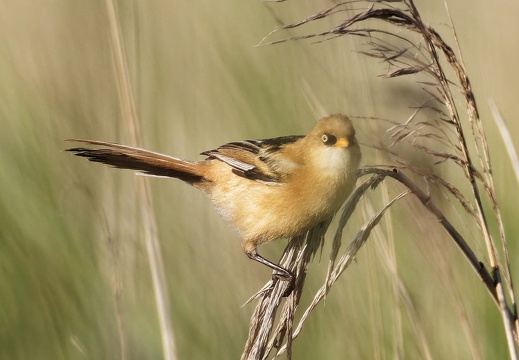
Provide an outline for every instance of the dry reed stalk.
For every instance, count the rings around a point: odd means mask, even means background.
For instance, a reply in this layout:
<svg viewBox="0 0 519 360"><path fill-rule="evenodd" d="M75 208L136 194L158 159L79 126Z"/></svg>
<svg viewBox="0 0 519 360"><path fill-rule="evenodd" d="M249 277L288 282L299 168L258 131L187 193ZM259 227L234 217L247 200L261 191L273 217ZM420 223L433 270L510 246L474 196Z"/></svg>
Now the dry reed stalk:
<svg viewBox="0 0 519 360"><path fill-rule="evenodd" d="M519 186L519 157L515 149L510 132L507 127L505 121L502 117L493 99L490 104L493 116L494 119L498 128L504 144L509 155L512 167L517 181Z"/></svg>
<svg viewBox="0 0 519 360"><path fill-rule="evenodd" d="M375 186L388 177L397 181L413 194L438 221L458 247L486 288L500 311L511 359L517 359L518 329L517 312L504 227L496 196L489 150L474 94L462 60L433 28L426 25L412 0L389 0L385 1L347 1L341 2L296 23L282 26L268 34L258 45L272 45L291 40L313 39L319 42L328 41L344 35L360 36L367 40L366 48L359 53L385 61L388 66L386 78L422 74L430 79L419 83L431 100L417 108L403 123L395 122L387 132L392 140L391 146L380 149L391 155L396 162L385 167L373 167L360 170L360 176L371 175L351 197L344 211L332 245L327 278L296 327L291 323L304 283L304 272L296 272L299 284L283 308L280 322L269 341L268 337L274 328L273 320L284 290L279 288L282 284L277 283L272 291L270 283L253 299L260 299L253 317L249 338L241 359L265 359L274 346L278 347L285 336L287 343L279 348L276 355L285 351L290 360L292 340L299 334L308 315L325 296L332 285L349 264L385 211L399 196L368 221L350 244L336 265L336 260L341 247L342 229L359 199L369 187ZM489 271L458 230L447 218L428 193L415 184L404 172L415 174L430 184L435 184L452 195L475 223L486 248L490 263ZM402 158L399 153L391 148L402 143L410 145L435 161L434 166L445 163L452 163L463 171L471 192L469 197L450 181ZM319 232L317 238L307 237L292 241L286 250L291 252L290 262L283 264L291 269L306 269L306 263L297 261L308 261L316 247L321 246L324 232ZM278 30L294 29L327 17L340 18L336 27L317 33L294 36L284 39L267 42ZM493 215L498 227L498 237L504 256L500 257L488 225L488 214L482 206L482 193L493 207ZM436 118L419 121L417 115L426 110L436 114ZM462 116L458 108L460 102L466 108L466 116ZM462 93L463 101L457 100L454 89ZM270 309L267 322L263 317L265 313L263 309ZM377 26L383 23L389 24L390 30ZM365 10L358 10L360 2L366 4ZM453 78L446 75L449 67ZM367 28L364 23L371 20Z"/></svg>
<svg viewBox="0 0 519 360"><path fill-rule="evenodd" d="M161 334L164 359L173 360L177 359L173 328L171 322L167 285L159 242L153 204L149 185L145 177L137 177L136 186L144 231L144 237L150 268ZM111 45L114 67L115 68L120 109L125 121L125 127L129 132L129 144L137 147L140 141L139 122L125 49L120 29L116 5L113 0L106 0L106 6L110 29ZM123 357L126 351L121 351ZM120 300L118 295L116 301Z"/></svg>

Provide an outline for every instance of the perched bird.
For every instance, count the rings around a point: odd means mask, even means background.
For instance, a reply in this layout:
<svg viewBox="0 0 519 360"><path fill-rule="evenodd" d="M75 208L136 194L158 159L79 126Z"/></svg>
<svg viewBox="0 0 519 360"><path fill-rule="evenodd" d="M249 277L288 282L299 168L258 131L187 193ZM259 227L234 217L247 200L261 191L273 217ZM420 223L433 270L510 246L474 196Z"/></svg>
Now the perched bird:
<svg viewBox="0 0 519 360"><path fill-rule="evenodd" d="M210 198L219 214L234 226L242 237L242 249L250 258L275 269L278 277L291 281L293 277L289 271L257 254L258 245L280 238L287 238L302 234L334 214L353 190L356 180L356 173L361 157L360 149L355 136L355 130L349 118L343 115L334 115L321 119L306 136L287 136L269 139L240 141L228 143L217 148L202 153L207 159L199 161L188 161L138 148L99 141L75 139L66 140L92 145L97 148L72 148L67 150L91 161L103 163L119 168L136 170L140 173L151 175L177 178L201 190Z"/></svg>

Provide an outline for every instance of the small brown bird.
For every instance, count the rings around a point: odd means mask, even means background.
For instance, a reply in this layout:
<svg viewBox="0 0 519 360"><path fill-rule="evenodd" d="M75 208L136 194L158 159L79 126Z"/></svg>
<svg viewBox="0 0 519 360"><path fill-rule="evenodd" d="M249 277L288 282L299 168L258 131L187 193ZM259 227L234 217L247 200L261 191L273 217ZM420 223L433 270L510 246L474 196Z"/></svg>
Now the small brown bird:
<svg viewBox="0 0 519 360"><path fill-rule="evenodd" d="M292 273L257 254L258 245L280 238L287 238L302 234L334 214L353 190L356 180L356 173L361 157L360 149L355 137L355 130L349 118L343 115L333 115L320 120L307 136L287 136L269 139L240 141L228 143L216 149L203 152L207 159L200 161L188 161L138 148L99 141L75 139L68 140L102 147L97 149L73 148L67 150L92 161L104 163L119 168L136 170L144 174L177 178L201 190L208 195L218 212L237 229L242 238L242 247L248 257L270 267L278 272L277 277L293 280Z"/></svg>

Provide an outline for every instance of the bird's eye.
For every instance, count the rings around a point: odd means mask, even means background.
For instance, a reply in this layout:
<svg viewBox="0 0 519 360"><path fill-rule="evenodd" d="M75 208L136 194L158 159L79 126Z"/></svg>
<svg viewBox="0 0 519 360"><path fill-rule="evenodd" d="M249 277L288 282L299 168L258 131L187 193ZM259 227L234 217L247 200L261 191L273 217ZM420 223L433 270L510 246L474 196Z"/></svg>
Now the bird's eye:
<svg viewBox="0 0 519 360"><path fill-rule="evenodd" d="M322 136L322 142L326 145L331 145L335 144L337 140L335 136L325 133Z"/></svg>

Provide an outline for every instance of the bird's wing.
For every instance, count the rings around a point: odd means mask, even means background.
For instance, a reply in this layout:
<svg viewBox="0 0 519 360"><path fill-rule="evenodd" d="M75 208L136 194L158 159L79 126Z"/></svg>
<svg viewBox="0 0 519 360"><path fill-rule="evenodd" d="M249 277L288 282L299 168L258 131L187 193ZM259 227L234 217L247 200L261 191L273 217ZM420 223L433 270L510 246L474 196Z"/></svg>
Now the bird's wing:
<svg viewBox="0 0 519 360"><path fill-rule="evenodd" d="M230 166L235 174L253 180L264 182L271 184L278 183L282 183L286 177L298 164L292 159L288 158L283 154L283 150L288 146L302 139L304 136L287 136L270 139L254 140L247 140L228 143L221 146L216 149L203 152L202 155L206 155L210 159L216 159L225 163Z"/></svg>

